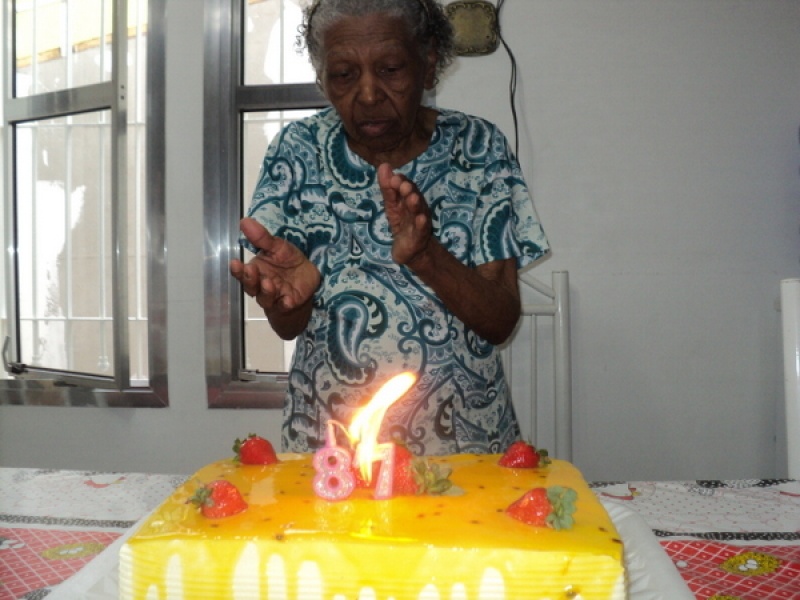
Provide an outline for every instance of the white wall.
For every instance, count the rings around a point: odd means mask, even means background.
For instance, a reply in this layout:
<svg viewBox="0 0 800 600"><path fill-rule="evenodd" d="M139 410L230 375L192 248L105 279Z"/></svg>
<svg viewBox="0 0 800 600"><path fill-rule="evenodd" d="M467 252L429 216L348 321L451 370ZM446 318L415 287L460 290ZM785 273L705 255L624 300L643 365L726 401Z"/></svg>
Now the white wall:
<svg viewBox="0 0 800 600"><path fill-rule="evenodd" d="M589 479L772 477L786 473L782 450L782 378L780 350L779 279L800 276L798 226L800 222L800 35L800 3L790 0L517 0L504 4L503 31L519 63L520 157L555 254L537 270L546 279L552 269L568 269L572 286L575 461ZM202 15L197 0L169 0L168 45L168 212L170 408L164 409L109 409L0 406L0 465L186 472L227 454L233 439L257 428L277 441L280 415L275 411L209 411L205 407L202 316L202 153ZM494 119L513 138L508 98L509 59L502 49L489 57L461 59L439 89L437 103Z"/></svg>
<svg viewBox="0 0 800 600"><path fill-rule="evenodd" d="M575 460L590 477L745 477L783 469L773 438L783 396L777 303L780 279L798 273L800 77L800 6L797 2L690 0L619 1L577 0L506 2L503 29L520 65L521 155L542 220L554 246L554 256L539 271L569 270L573 304ZM464 61L439 94L438 101L491 117L511 132L510 110L502 95L509 77L508 59L500 52L488 58Z"/></svg>

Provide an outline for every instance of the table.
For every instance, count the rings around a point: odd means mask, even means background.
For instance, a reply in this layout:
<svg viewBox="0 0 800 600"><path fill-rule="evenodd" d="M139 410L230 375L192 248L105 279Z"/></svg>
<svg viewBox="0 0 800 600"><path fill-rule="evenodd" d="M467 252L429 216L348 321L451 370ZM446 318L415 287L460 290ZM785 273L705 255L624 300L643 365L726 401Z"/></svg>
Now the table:
<svg viewBox="0 0 800 600"><path fill-rule="evenodd" d="M610 512L625 542L633 600L678 600L683 597L710 600L800 599L800 480L738 480L734 481L597 482L589 484ZM0 468L0 600L33 599L64 600L106 600L116 598L116 569L118 549L137 523L187 478L183 475L173 475Z"/></svg>
<svg viewBox="0 0 800 600"><path fill-rule="evenodd" d="M50 598L81 573L113 560L118 546L123 538L143 516L147 514L185 480L186 476L133 473L122 473L0 468L0 600ZM116 589L97 594L98 598L115 598ZM71 599L89 600L88 595L74 594ZM70 598L69 592L61 592L66 598Z"/></svg>
<svg viewBox="0 0 800 600"><path fill-rule="evenodd" d="M757 480L658 482L611 482L590 484L606 506L625 506L645 520L696 599L731 600L800 599L800 480Z"/></svg>

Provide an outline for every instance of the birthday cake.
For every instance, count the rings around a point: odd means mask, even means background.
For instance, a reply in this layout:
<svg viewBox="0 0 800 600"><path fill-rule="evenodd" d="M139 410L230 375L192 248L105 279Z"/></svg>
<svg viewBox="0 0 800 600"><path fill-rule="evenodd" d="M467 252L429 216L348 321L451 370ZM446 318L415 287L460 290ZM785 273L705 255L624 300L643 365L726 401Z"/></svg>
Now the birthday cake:
<svg viewBox="0 0 800 600"><path fill-rule="evenodd" d="M499 465L500 455L462 455L426 458L426 462L448 471L452 487L442 495L394 495L387 499L375 499L375 490L357 486L344 501L328 501L315 492L313 482L319 470L310 455L284 454L273 465L249 465L233 459L219 461L201 469L148 517L120 551L120 595L123 600L294 598L306 600L405 599L548 599L617 600L626 598L622 542L608 515L573 464L558 459L536 468L507 468ZM532 489L573 490L575 511L565 529L512 517L511 508ZM204 483L225 481L241 493L241 504L230 517L210 518L189 501Z"/></svg>

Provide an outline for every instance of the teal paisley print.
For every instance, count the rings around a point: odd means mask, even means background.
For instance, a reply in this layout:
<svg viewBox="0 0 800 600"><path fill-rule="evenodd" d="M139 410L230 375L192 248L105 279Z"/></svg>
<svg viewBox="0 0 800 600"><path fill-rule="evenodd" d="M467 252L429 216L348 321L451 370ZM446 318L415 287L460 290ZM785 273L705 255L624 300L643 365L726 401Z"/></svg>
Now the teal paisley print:
<svg viewBox="0 0 800 600"><path fill-rule="evenodd" d="M283 451L310 452L323 444L328 419L347 424L385 381L404 370L418 374L416 385L386 413L381 434L386 439L401 437L415 454L498 453L520 435L498 350L460 322L410 270L391 261L392 236L385 216L375 169L349 149L341 121L332 109L288 125L269 146L248 213L275 234L296 244L320 270L323 280L315 295L313 313L306 331L298 338L290 372L282 432ZM521 269L546 254L549 248L520 169L502 133L488 121L441 108L428 150L398 170L416 183L431 207L435 237L460 261L469 267L514 257Z"/></svg>

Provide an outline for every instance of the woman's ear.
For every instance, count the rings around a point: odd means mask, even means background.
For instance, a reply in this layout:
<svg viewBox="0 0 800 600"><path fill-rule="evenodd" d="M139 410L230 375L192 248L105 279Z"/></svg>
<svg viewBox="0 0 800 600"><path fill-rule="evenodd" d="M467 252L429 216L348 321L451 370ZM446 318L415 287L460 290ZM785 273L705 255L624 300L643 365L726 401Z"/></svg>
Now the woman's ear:
<svg viewBox="0 0 800 600"><path fill-rule="evenodd" d="M438 61L438 53L436 49L435 44L431 44L431 48L428 50L426 59L424 87L427 91L433 89L437 83L436 73Z"/></svg>
<svg viewBox="0 0 800 600"><path fill-rule="evenodd" d="M315 82L318 88L323 95L327 98L326 90L325 89L321 76L318 72Z"/></svg>

